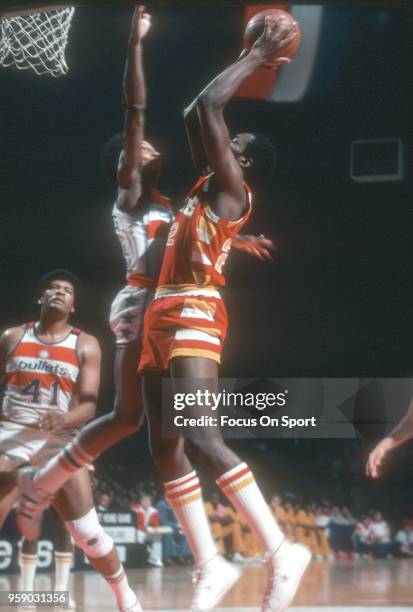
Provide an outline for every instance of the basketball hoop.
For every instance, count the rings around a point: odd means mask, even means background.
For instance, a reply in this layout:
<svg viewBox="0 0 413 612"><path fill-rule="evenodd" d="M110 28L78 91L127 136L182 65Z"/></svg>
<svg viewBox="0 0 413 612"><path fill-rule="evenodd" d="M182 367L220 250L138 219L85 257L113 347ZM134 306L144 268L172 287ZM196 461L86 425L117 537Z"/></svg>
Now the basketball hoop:
<svg viewBox="0 0 413 612"><path fill-rule="evenodd" d="M66 74L69 70L65 57L65 51L68 39L68 34L75 9L72 7L50 8L46 10L35 9L39 12L31 12L27 14L0 18L0 65L5 67L13 65L20 69L32 69L38 74L47 74L56 77Z"/></svg>

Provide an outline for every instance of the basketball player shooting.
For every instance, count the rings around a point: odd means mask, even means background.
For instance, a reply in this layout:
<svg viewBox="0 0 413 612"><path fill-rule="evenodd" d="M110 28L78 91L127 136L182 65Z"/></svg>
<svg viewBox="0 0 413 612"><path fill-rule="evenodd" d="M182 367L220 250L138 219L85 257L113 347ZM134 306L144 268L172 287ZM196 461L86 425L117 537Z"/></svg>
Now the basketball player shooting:
<svg viewBox="0 0 413 612"><path fill-rule="evenodd" d="M114 137L105 148L103 163L108 178L114 180L118 189L117 197L113 210L114 227L121 244L127 272L127 284L116 296L111 307L110 322L116 341L114 372L116 392L114 410L84 427L73 443L66 451L60 462L47 477L45 472L38 473L36 480L50 493L57 491L79 466L93 462L102 452L139 429L144 417L140 377L136 372L142 348L143 319L146 308L153 299L163 257L168 230L174 218L170 200L160 193L158 186L161 167L161 154L147 141L143 139L146 102L146 91L144 75L142 42L150 26L150 17L141 6L136 8L133 15L123 82L123 97L125 108L125 121L120 156L117 150L119 139ZM263 260L271 260L274 247L271 241L263 237L248 236L235 236L234 242L238 249ZM30 529L27 523L24 529L30 539L35 538L38 528L35 521Z"/></svg>
<svg viewBox="0 0 413 612"><path fill-rule="evenodd" d="M101 351L96 338L70 325L69 319L75 308L75 297L78 281L74 275L64 270L55 270L40 281L41 291L39 302L41 308L39 321L7 330L0 339L0 370L4 384L0 438L0 472L1 519L5 519L15 498L15 488L23 471L16 468L29 464L40 467L57 455L72 440L77 428L92 418L95 412L100 376ZM82 549L95 569L100 572L114 592L119 610L137 612L140 608L135 594L130 588L112 540L99 525L93 501L91 486L87 469L83 468L76 472L59 491L53 500L53 505L63 520L76 545ZM21 514L17 513L17 523L32 504L30 497L25 497ZM38 521L36 538L42 526ZM33 470L26 467L30 479ZM47 495L47 506L52 498ZM66 567L67 579L70 564ZM76 400L68 410L75 395Z"/></svg>
<svg viewBox="0 0 413 612"><path fill-rule="evenodd" d="M284 611L292 600L311 556L309 551L300 545L288 543L274 519L249 467L228 447L215 429L198 428L196 437L162 437L162 378L170 374L175 392L192 394L198 391L217 391L218 366L227 328L226 311L218 289L224 285L223 268L234 237L248 220L251 212L252 193L245 181L270 168L274 160L274 147L264 136L243 132L231 140L222 112L242 82L273 55L275 51L294 40L293 26L280 19L272 24L267 20L262 34L247 53L221 73L200 93L186 112L188 137L196 166L202 172L208 165L213 172L197 182L170 229L155 297L145 314L144 340L140 368L143 372L144 403L149 423L151 452L165 486L167 498L188 538L197 566L197 577L191 610L210 610L240 575L238 571L218 555L203 505L199 480L189 461L190 454L203 465L232 504L246 519L250 527L259 537L268 556L268 583L262 607L264 611ZM209 412L207 406L187 407L185 417L196 418Z"/></svg>

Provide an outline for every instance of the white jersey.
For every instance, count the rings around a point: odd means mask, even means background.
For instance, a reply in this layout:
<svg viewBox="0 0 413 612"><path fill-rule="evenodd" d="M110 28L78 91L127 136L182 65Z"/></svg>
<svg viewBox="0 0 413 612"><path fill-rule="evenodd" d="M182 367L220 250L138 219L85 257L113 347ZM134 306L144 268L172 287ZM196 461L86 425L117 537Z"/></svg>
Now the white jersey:
<svg viewBox="0 0 413 612"><path fill-rule="evenodd" d="M56 409L66 412L75 393L79 370L79 364L77 352L77 345L80 333L79 329L73 328L63 341L55 343L47 343L39 339L36 332L37 324L29 323L24 326L24 332L20 341L7 359L2 402L2 419L23 425L37 427L39 419L46 411Z"/></svg>
<svg viewBox="0 0 413 612"><path fill-rule="evenodd" d="M163 258L164 250L169 227L173 220L173 213L169 199L161 196L156 189L151 194L151 202L136 214L120 210L116 201L112 213L116 233L120 241L125 262L128 281L133 281L133 277L146 277L156 282L158 278Z"/></svg>

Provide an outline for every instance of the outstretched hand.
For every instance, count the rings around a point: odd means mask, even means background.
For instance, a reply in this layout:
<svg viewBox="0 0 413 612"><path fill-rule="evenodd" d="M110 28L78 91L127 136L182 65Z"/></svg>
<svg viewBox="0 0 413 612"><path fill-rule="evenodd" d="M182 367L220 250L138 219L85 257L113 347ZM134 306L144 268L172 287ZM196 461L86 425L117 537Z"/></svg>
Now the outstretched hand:
<svg viewBox="0 0 413 612"><path fill-rule="evenodd" d="M140 5L135 8L132 21L132 30L131 34L134 42L137 43L141 41L146 35L151 25L151 15L145 11L144 5Z"/></svg>
<svg viewBox="0 0 413 612"><path fill-rule="evenodd" d="M244 252L261 260L268 261L272 261L274 253L276 249L274 244L271 240L266 238L262 235L258 236L250 235L237 235L233 240L233 247L240 251Z"/></svg>
<svg viewBox="0 0 413 612"><path fill-rule="evenodd" d="M381 473L381 469L383 461L387 454L393 447L393 438L384 438L370 453L368 459L366 467L366 475L372 478L378 478Z"/></svg>
<svg viewBox="0 0 413 612"><path fill-rule="evenodd" d="M279 65L291 63L291 59L287 57L277 57L274 61L274 54L283 47L288 45L294 40L297 35L295 28L296 22L286 21L281 15L276 21L272 22L267 15L265 19L264 31L251 47L251 51L259 54L262 58L262 65L271 60L272 65L275 67Z"/></svg>

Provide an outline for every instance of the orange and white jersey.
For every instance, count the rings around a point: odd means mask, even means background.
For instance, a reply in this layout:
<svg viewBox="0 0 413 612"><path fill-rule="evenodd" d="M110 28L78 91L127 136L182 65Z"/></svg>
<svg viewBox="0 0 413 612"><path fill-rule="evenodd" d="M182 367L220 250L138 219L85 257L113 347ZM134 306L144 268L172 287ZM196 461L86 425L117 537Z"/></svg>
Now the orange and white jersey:
<svg viewBox="0 0 413 612"><path fill-rule="evenodd" d="M201 177L189 194L170 229L166 245L162 267L160 273L155 299L172 296L183 295L201 295L213 297L220 297L216 289L224 285L223 267L230 251L232 240L246 222L251 214L252 195L248 186L244 183L247 196L246 201L246 210L240 219L233 221L225 220L213 212L208 202L208 191L212 174L206 177Z"/></svg>
<svg viewBox="0 0 413 612"><path fill-rule="evenodd" d="M18 424L37 427L40 416L49 410L57 409L68 412L70 403L75 393L79 370L77 347L80 332L78 328L73 328L63 341L56 343L47 343L39 339L36 332L37 324L29 323L24 326L24 332L20 341L7 359L2 402L2 418Z"/></svg>
<svg viewBox="0 0 413 612"><path fill-rule="evenodd" d="M136 283L140 286L147 286L146 279L152 280L152 286L156 284L161 266L164 252L165 244L170 225L173 220L173 213L170 200L160 195L157 190L152 190L150 196L151 202L136 214L132 214L119 208L116 201L112 213L115 230L121 244L123 256L126 264L126 270L129 285Z"/></svg>

